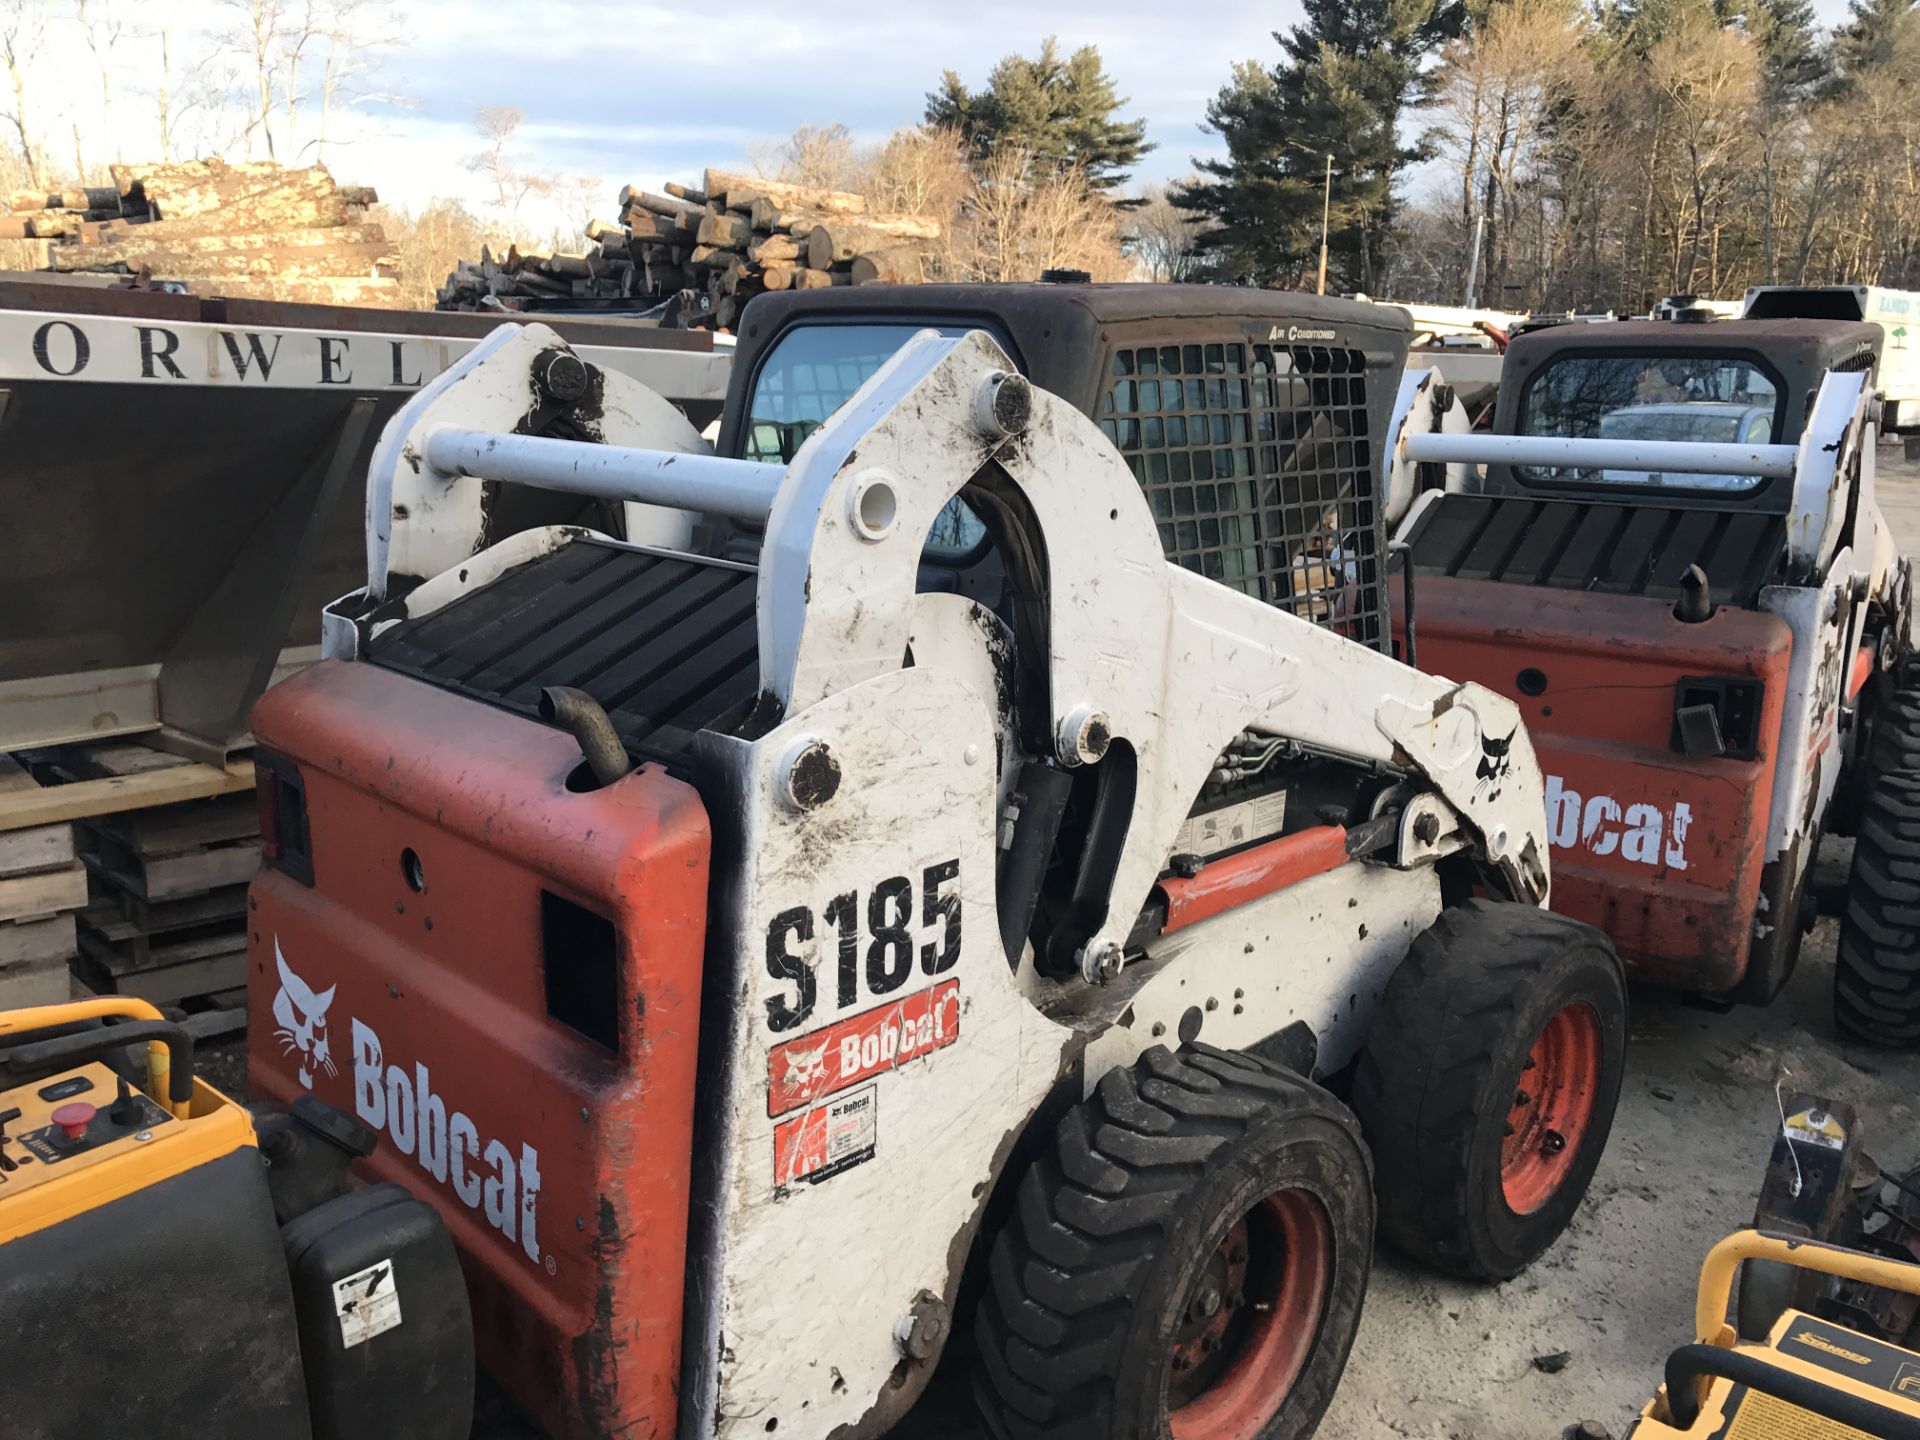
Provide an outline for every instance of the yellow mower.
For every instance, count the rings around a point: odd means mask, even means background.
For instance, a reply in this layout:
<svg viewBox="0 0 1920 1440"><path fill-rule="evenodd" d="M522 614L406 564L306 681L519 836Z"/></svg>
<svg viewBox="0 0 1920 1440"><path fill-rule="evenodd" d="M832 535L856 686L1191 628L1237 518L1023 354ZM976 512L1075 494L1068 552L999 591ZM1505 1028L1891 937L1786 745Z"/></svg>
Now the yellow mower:
<svg viewBox="0 0 1920 1440"><path fill-rule="evenodd" d="M1920 1296L1920 1266L1815 1241L1770 1235L1748 1229L1719 1242L1703 1265L1696 1306L1696 1342L1676 1349L1665 1363L1665 1382L1628 1432L1627 1440L1915 1440L1920 1440L1920 1354L1789 1306L1763 1340L1744 1340L1726 1318L1735 1275L1745 1261L1765 1261L1907 1295Z"/></svg>

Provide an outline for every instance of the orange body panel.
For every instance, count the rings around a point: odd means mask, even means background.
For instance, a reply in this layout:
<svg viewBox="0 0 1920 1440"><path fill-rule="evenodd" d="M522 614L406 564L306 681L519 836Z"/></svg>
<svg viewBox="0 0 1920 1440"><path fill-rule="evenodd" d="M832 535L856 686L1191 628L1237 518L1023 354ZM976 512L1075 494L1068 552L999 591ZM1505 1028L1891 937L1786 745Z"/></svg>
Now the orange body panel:
<svg viewBox="0 0 1920 1440"><path fill-rule="evenodd" d="M285 1103L308 1091L381 1128L381 1146L366 1169L408 1187L440 1208L459 1248L472 1291L479 1358L517 1400L556 1436L672 1436L676 1423L709 845L706 812L692 788L649 766L596 793L570 793L564 782L581 758L569 736L367 664L325 662L267 693L253 715L259 742L298 765L306 793L314 885L265 869L253 887L250 927L250 1077L255 1093ZM618 1053L549 1015L542 934L543 889L615 924ZM402 852L417 856L416 890ZM300 991L287 998L282 962Z"/></svg>
<svg viewBox="0 0 1920 1440"><path fill-rule="evenodd" d="M1637 978L1717 995L1735 986L1746 972L1761 885L1772 789L1791 649L1790 628L1775 616L1723 606L1704 623L1675 620L1668 602L1639 596L1542 589L1423 575L1416 591L1418 660L1427 672L1482 683L1519 704L1547 781L1554 908L1605 930ZM1755 758L1691 760L1672 746L1677 683L1684 677L1751 678L1763 683ZM1545 681L1539 694L1526 694L1519 677L1531 669Z"/></svg>

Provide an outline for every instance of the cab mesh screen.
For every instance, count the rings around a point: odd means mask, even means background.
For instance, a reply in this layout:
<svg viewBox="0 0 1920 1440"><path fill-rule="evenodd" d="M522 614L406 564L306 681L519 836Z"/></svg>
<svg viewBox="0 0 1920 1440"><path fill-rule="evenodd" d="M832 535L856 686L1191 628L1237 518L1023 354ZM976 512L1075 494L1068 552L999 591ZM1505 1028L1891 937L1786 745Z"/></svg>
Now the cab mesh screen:
<svg viewBox="0 0 1920 1440"><path fill-rule="evenodd" d="M1166 553L1176 564L1375 648L1388 648L1374 464L1369 438L1365 361L1360 351L1229 342L1145 347L1116 350L1098 423L1146 492Z"/></svg>

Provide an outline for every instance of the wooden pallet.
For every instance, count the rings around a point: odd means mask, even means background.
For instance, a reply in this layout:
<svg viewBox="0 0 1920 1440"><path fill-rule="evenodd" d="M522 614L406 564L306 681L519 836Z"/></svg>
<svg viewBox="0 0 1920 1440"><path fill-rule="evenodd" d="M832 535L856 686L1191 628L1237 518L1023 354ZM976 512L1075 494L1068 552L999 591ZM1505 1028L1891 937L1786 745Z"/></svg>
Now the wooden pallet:
<svg viewBox="0 0 1920 1440"><path fill-rule="evenodd" d="M183 1006L187 1014L183 1026L197 1040L211 1040L244 1031L247 1022L246 989L242 986L189 1000Z"/></svg>
<svg viewBox="0 0 1920 1440"><path fill-rule="evenodd" d="M0 832L0 1008L57 1003L69 998L68 964L76 952L74 911L86 903L86 872L76 857L72 824L54 823ZM7 755L0 754L0 804L13 797L37 795L41 787L24 768Z"/></svg>
<svg viewBox="0 0 1920 1440"><path fill-rule="evenodd" d="M29 790L0 792L0 834L89 818L254 790L252 759L233 759L224 766L197 763L140 744L119 743L86 747L70 747L51 753L37 767L48 782Z"/></svg>
<svg viewBox="0 0 1920 1440"><path fill-rule="evenodd" d="M179 932L163 936L142 935L123 923L108 934L85 926L79 934L80 953L74 962L74 973L97 994L133 995L157 1003L169 1003L244 987L247 975L246 930L223 928L212 933Z"/></svg>
<svg viewBox="0 0 1920 1440"><path fill-rule="evenodd" d="M171 853L144 854L96 826L89 826L83 843L87 859L97 873L121 889L148 902L165 902L204 895L217 889L246 885L260 868L261 850L257 837Z"/></svg>

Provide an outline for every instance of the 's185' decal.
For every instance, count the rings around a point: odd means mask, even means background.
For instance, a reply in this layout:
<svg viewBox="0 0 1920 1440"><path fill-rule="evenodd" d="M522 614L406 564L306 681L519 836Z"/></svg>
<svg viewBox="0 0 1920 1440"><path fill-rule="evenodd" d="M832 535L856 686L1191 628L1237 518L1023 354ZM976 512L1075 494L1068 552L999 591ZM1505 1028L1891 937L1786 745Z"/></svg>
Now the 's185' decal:
<svg viewBox="0 0 1920 1440"><path fill-rule="evenodd" d="M863 994L882 997L903 987L917 968L928 977L943 974L957 963L961 948L962 904L958 890L959 862L955 858L926 866L921 873L918 934L915 930L914 882L905 875L880 880L865 896L853 889L830 899L817 919L837 934L837 961L833 978L835 1009L847 1010L859 1003ZM796 906L778 913L769 924L766 939L766 972L771 979L792 984L792 993L771 995L766 1002L769 1029L777 1033L796 1029L812 1016L819 1002L819 976L796 950L814 940L819 926L810 906Z"/></svg>

